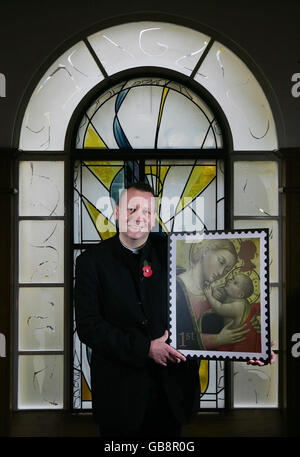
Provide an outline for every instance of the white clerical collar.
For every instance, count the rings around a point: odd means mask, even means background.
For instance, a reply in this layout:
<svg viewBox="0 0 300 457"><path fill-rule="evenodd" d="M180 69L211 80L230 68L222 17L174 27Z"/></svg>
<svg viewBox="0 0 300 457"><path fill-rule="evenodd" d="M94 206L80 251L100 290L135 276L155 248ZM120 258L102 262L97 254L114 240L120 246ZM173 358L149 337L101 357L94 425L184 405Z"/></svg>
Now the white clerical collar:
<svg viewBox="0 0 300 457"><path fill-rule="evenodd" d="M120 242L124 248L125 248L135 254L137 254L145 245L147 241L141 246L140 246L137 248L130 248L123 243L122 242L120 238L119 236L119 238Z"/></svg>

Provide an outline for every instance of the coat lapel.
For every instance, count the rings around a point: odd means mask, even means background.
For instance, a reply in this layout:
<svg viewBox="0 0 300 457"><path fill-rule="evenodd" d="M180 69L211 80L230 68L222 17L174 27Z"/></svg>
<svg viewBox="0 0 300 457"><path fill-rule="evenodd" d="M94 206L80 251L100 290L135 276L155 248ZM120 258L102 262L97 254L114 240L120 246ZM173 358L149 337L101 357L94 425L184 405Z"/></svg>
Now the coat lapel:
<svg viewBox="0 0 300 457"><path fill-rule="evenodd" d="M142 249L140 255L138 273L139 277L137 283L138 284L137 297L141 307L141 311L149 322L156 322L163 326L167 323L167 313L166 298L164 292L166 289L166 265L162 264L165 253L161 251L165 248L156 242L151 241L151 233L146 244ZM115 258L121 263L126 263L126 259L128 255L125 248L121 245L117 234L113 243L113 250ZM122 283L127 282L133 285L132 276L132 272L125 268L122 275ZM143 270L144 262L151 266L152 271L152 275L148 277L143 276ZM156 328L155 333L160 331Z"/></svg>
<svg viewBox="0 0 300 457"><path fill-rule="evenodd" d="M162 304L162 297L161 299L162 292L167 287L164 283L165 279L165 272L161 270L163 269L160 256L152 242L150 237L146 245L143 249L140 260L140 270L141 274L140 285L140 293L144 311L148 319L153 319L153 316L159 317L165 319L164 313L165 303ZM150 277L143 276L142 269L144 265L144 262L151 266L152 274Z"/></svg>

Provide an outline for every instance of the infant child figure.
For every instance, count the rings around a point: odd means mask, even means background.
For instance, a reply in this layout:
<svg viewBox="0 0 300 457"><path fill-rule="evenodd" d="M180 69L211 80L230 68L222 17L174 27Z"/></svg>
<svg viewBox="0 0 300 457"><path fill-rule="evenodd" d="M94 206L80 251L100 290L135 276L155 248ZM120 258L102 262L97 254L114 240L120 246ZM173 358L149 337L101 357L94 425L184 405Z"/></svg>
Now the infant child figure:
<svg viewBox="0 0 300 457"><path fill-rule="evenodd" d="M224 317L224 325L230 328L235 328L242 325L249 329L245 340L241 342L237 342L231 345L219 346L217 350L221 351L260 352L261 348L261 339L260 330L253 326L253 319L260 321L260 307L259 303L250 304L248 298L253 294L254 288L251 278L249 276L239 273L232 278L227 280L224 286L216 288L213 295L211 286L205 287L205 294L210 305L213 311Z"/></svg>
<svg viewBox="0 0 300 457"><path fill-rule="evenodd" d="M223 316L225 325L227 325L229 321L232 321L230 328L236 328L243 323L245 312L249 304L247 299L252 295L254 290L252 281L249 276L242 274L237 274L234 278L228 279L220 292L219 296L222 296L222 302L214 297L210 286L205 287L205 294L212 309L217 313Z"/></svg>

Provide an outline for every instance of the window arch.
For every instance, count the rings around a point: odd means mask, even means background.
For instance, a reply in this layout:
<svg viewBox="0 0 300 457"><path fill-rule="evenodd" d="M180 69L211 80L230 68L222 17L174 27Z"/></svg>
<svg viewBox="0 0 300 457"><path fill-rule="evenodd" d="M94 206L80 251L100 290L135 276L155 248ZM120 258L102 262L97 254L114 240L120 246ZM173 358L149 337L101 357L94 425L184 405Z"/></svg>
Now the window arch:
<svg viewBox="0 0 300 457"><path fill-rule="evenodd" d="M151 21L141 21L116 25L84 37L56 59L42 77L36 86L27 105L20 128L19 149L26 151L63 151L68 124L75 109L85 95L101 82L116 75L122 71L149 67L157 69L166 69L177 72L181 76L186 76L206 89L216 100L222 108L228 121L232 133L234 150L247 150L270 151L278 148L276 128L269 102L256 77L243 61L226 46L212 37L187 27L163 22Z"/></svg>
<svg viewBox="0 0 300 457"><path fill-rule="evenodd" d="M84 115L81 120L76 142L76 148L123 149L181 149L219 149L223 147L223 138L215 115L204 101L192 91L182 84L162 78L141 77L124 81L102 93ZM129 123L133 118L135 123Z"/></svg>
<svg viewBox="0 0 300 457"><path fill-rule="evenodd" d="M66 186L63 176L59 181L58 176L68 174L66 153L74 152L66 149L75 112L78 119L79 107L85 104L87 108L78 132L75 155L87 158L105 150L162 149L165 153L183 148L190 151L194 159L207 158L203 153L213 152L215 170L222 170L219 159L228 138L231 147L225 149L230 155L227 176L234 176L231 201L228 205L231 228L240 228L265 226L271 227L274 263L271 292L274 298L273 315L278 315L280 288L277 257L279 209L275 199L272 204L267 198L265 207L259 204L259 193L248 193L249 188L263 187L278 188L278 166L271 153L277 146L276 128L269 102L255 76L241 59L214 37L184 26L156 21L140 21L116 25L84 37L56 59L42 77L30 97L20 126L19 149L24 152L20 159L19 242L19 266L16 276L18 284L17 297L20 305L17 316L19 332L15 348L20 376L27 380L20 385L15 400L15 408L59 408L68 406L67 387L64 383L64 378L67 338L66 325L56 330L61 335L58 345L51 344L51 332L62 316L63 296L68 300L66 259L62 245L66 243L66 223L70 217L64 212ZM135 91L138 97L138 84L124 82L125 74L135 75L148 73L156 74L156 83L152 89L161 91L160 96L154 97L157 108L156 124L151 120L155 134L150 147L150 137L142 142L133 136L132 145L119 122L124 96ZM189 126L189 135L162 135L162 109L167 109L165 101L169 94L183 107L185 98L202 112L203 135L197 136ZM114 115L115 134L105 138L94 125L97 115L101 120L101 96L111 101L115 96ZM270 386L268 370L259 376L253 375L253 380L261 386L262 395L261 406L272 391L271 407L277 404L276 386ZM235 364L235 388L237 394L233 404L237 406L253 405L253 400L245 397L241 386L244 382L244 369ZM209 105L196 93L206 93L220 110L227 127L227 135L222 136ZM108 87L90 107L87 102L100 87ZM48 307L47 319L38 312L43 306ZM211 375L217 387L221 376ZM189 93L189 98L178 90L179 86ZM183 131L184 121L181 126L178 117L177 125ZM279 332L273 318L274 333ZM84 165L89 172L94 164ZM113 84L123 78L123 85ZM144 167L152 167L153 163L144 163ZM244 199L244 205L240 205L240 194ZM37 303L31 311L29 303ZM192 104L186 103L186 113ZM265 176L270 180L265 187ZM202 383L207 374L202 372ZM157 74L164 83L158 83ZM35 185L39 189L38 193L33 191ZM37 332L43 336L36 339ZM49 384L50 377L55 383ZM33 332L30 337L30 324ZM39 151L39 160L35 155Z"/></svg>

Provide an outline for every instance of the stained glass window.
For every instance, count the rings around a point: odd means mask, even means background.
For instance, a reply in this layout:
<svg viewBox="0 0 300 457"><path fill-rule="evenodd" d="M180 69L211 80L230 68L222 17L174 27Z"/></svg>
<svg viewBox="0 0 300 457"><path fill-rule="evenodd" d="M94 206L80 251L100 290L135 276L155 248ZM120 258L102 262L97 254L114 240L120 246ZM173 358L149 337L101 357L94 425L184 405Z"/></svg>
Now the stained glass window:
<svg viewBox="0 0 300 457"><path fill-rule="evenodd" d="M19 260L16 264L16 340L15 350L17 361L15 369L17 408L56 408L69 407L68 387L64 380L68 378L68 357L69 343L64 332L70 321L64 306L73 306L65 300L66 261L69 263L64 210L74 204L73 261L88 244L98 242L115 233L113 206L119 189L128 182L143 178L152 184L159 199L159 211L155 229L167 234L169 230L224 229L225 195L228 212L226 216L233 228L270 228L270 283L272 336L278 346L281 286L279 263L280 239L280 210L277 197L278 183L277 163L270 155L278 147L275 123L268 100L255 76L242 59L213 37L187 27L155 21L141 21L117 25L84 37L55 59L40 79L27 104L20 130L19 148L25 158L19 162L19 216L18 220ZM276 368L254 369L237 363L233 365L233 407L263 406L277 406L278 385L278 362ZM74 198L65 200L64 160L57 160L55 152L67 153L68 128L75 110L92 89L103 83L110 89L100 90L82 116L76 136L74 178ZM74 325L73 355L73 408L91 408L89 363L90 351L79 342ZM223 408L225 403L224 362L202 361L199 372L202 391L201 408ZM225 137L211 104L197 94L208 92L228 121L226 137L232 139L233 151L225 149ZM154 68L156 76L163 67L163 77L136 77L136 67ZM228 173L224 174L226 154L233 155L232 183L228 181ZM264 152L270 158L264 161L254 161L250 151ZM133 77L117 84L116 74L125 69ZM36 151L47 154L47 160L32 159ZM122 151L131 151L136 160L122 157ZM165 206L163 196L174 198L171 206ZM179 78L175 81L166 77L166 69ZM150 153L140 157L136 150L146 150ZM235 152L245 157L241 160L234 159ZM244 386L255 386L246 395Z"/></svg>
<svg viewBox="0 0 300 457"><path fill-rule="evenodd" d="M152 186L158 201L156 226L152 230L166 234L176 231L215 230L224 228L224 160L162 158L158 159L147 158L134 160L83 160L89 150L110 150L112 154L119 149L147 149L150 155L150 149L173 149L222 150L223 142L221 131L214 114L204 101L191 90L176 82L158 78L143 78L130 80L119 84L100 95L84 114L79 127L76 144L77 150L82 149L82 159L75 162L74 173L74 267L77 255L89 244L101 241L115 234L114 207L121 189L129 182L145 180ZM79 409L91 407L90 376L90 350L79 341L74 321L74 407ZM199 374L202 385L202 407L219 408L224 407L224 364L202 361Z"/></svg>
<svg viewBox="0 0 300 457"><path fill-rule="evenodd" d="M176 82L159 78L143 78L127 81L111 88L97 98L93 105L86 112L81 121L77 139L77 148L84 148L115 149L119 148L150 149L186 148L193 149L222 148L222 136L215 116L205 102L191 90Z"/></svg>
<svg viewBox="0 0 300 457"><path fill-rule="evenodd" d="M19 147L24 151L63 151L68 125L75 109L86 94L94 87L102 81L125 70L131 70L133 75L137 67L151 67L159 71L160 68L171 70L197 83L211 94L222 109L228 121L235 150L246 151L254 150L259 151L275 150L278 146L276 128L270 105L266 96L254 74L240 57L233 53L227 46L204 33L181 25L155 21L141 21L116 25L84 37L52 62L45 74L41 77L32 94L26 109L21 127Z"/></svg>
<svg viewBox="0 0 300 457"><path fill-rule="evenodd" d="M64 364L64 359L63 355L53 354L40 354L36 353L31 355L27 354L20 355L18 359L18 369L20 381L18 385L18 405L19 409L62 409L64 401L63 396Z"/></svg>
<svg viewBox="0 0 300 457"><path fill-rule="evenodd" d="M213 44L207 57L196 74L195 79L212 93L224 111L233 135L234 149L242 151L257 150L274 150L277 146L277 138L275 125L271 109L261 87L258 83L254 75L241 59L228 48L216 40Z"/></svg>
<svg viewBox="0 0 300 457"><path fill-rule="evenodd" d="M53 63L42 77L32 95L24 115L23 124L20 137L20 150L51 151L64 149L65 132L73 112L81 98L95 85L104 79L102 74L83 41L80 41L70 48Z"/></svg>
<svg viewBox="0 0 300 457"><path fill-rule="evenodd" d="M190 75L209 42L210 37L198 31L194 30L178 25L159 22L147 21L141 21L117 25L93 34L88 37L90 43L104 67L108 75L133 67L140 66L157 66L172 69Z"/></svg>
<svg viewBox="0 0 300 457"><path fill-rule="evenodd" d="M65 310L64 302L65 298L65 247L65 230L64 161L56 161L22 160L19 164L19 218L18 222L19 242L19 262L17 268L18 284L16 300L18 304L17 311L18 334L17 347L17 396L15 403L19 409L52 409L63 408L64 404L63 394L64 390Z"/></svg>
<svg viewBox="0 0 300 457"><path fill-rule="evenodd" d="M167 234L175 231L214 230L224 225L224 214L218 207L224 208L224 182L223 161L163 159L163 160L129 161L78 161L75 166L74 193L74 243L74 268L77 255L89 244L106 239L116 233L113 209L120 190L128 179L136 181L142 176L153 188L158 201L156 226L152 230ZM79 341L76 331L76 325L74 321L74 408L87 408L91 407L90 376L90 350ZM203 407L224 407L224 370L223 363L208 362L202 361L200 371L202 387ZM164 200L172 205L164 204ZM204 218L199 217L203 212Z"/></svg>
<svg viewBox="0 0 300 457"><path fill-rule="evenodd" d="M270 319L271 337L275 343L274 349L278 349L279 334L280 284L279 260L280 244L279 204L278 191L278 161L261 160L263 161L235 160L234 165L234 203L233 207L234 229L269 228L269 274L270 296ZM276 364L263 367L256 367L234 362L233 369L234 388L233 393L233 403L235 407L278 407L278 373L279 359Z"/></svg>

